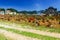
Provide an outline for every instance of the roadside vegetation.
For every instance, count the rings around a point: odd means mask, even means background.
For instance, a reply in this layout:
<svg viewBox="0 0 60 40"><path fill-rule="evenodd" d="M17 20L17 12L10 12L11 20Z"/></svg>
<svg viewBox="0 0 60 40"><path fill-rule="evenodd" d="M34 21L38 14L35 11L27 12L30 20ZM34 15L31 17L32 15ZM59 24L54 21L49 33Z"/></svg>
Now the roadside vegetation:
<svg viewBox="0 0 60 40"><path fill-rule="evenodd" d="M5 37L5 35L1 33L0 34L0 40L13 40L11 38L7 37Z"/></svg>
<svg viewBox="0 0 60 40"><path fill-rule="evenodd" d="M37 30L47 31L47 32L56 32L56 33L60 33L60 11L57 11L57 9L56 8L50 7L47 9L46 10L38 11L42 13L42 15L37 15L37 12L36 11L21 11L21 12L19 12L16 10L15 9L6 9L10 11L10 13L13 13L13 14L4 14L4 15L0 14L0 26L1 24L6 25L6 26L9 25L9 26L14 26L14 27L22 27L22 28L26 28L26 29L36 29ZM3 28L3 27L0 27L0 29L4 29L8 31L10 31L18 34L22 34L22 35L29 36L29 37L38 38L38 39L42 39L42 40L60 40L60 39L54 38L53 37L43 36L42 35L34 34L35 33L25 32L25 31L19 31L20 30L10 29L10 28ZM14 12L17 12L18 14L14 14ZM0 11L2 11L2 9L0 9ZM27 14L27 13L29 13ZM22 14L21 13L22 13ZM29 14L29 15L28 15Z"/></svg>
<svg viewBox="0 0 60 40"><path fill-rule="evenodd" d="M14 27L21 27L27 29L33 29L45 31L50 32L60 33L60 28L51 28L43 26L32 26L30 25L26 22L19 22L21 23L17 22L12 22L0 20L1 25L2 24L11 25L12 27L13 24L17 26Z"/></svg>
<svg viewBox="0 0 60 40"><path fill-rule="evenodd" d="M8 28L0 27L0 29L6 30L12 32L23 35L34 38L37 38L43 40L60 40L59 38L49 37L50 36L45 36L33 33L22 31L21 31L14 29Z"/></svg>

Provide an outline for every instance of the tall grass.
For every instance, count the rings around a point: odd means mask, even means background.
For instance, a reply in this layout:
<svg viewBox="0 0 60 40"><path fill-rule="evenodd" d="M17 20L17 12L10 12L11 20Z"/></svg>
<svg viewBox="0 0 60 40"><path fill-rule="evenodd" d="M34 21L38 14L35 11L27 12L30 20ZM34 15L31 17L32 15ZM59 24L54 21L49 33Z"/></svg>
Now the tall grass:
<svg viewBox="0 0 60 40"><path fill-rule="evenodd" d="M59 38L57 38L46 36L41 35L29 32L24 31L20 31L15 29L8 28L0 27L0 29L2 29L12 32L19 34L24 35L28 37L37 38L43 40L60 40Z"/></svg>

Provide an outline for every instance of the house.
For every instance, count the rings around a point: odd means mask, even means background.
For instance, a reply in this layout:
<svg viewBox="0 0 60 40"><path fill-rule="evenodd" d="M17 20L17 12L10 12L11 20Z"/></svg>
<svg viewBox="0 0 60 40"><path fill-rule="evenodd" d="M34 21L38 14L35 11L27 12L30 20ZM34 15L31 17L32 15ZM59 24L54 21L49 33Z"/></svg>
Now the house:
<svg viewBox="0 0 60 40"><path fill-rule="evenodd" d="M0 11L0 14L3 15L6 13L4 11Z"/></svg>
<svg viewBox="0 0 60 40"><path fill-rule="evenodd" d="M0 14L3 15L5 14L5 9L1 8L0 9Z"/></svg>
<svg viewBox="0 0 60 40"><path fill-rule="evenodd" d="M11 14L16 15L17 14L17 10L11 8L6 10L6 14Z"/></svg>

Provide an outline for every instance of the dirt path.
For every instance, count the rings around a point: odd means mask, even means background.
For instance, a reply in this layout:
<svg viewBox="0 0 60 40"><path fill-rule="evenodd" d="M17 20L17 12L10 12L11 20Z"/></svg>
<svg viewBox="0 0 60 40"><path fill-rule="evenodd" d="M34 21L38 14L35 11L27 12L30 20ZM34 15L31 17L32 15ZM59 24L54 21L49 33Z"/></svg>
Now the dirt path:
<svg viewBox="0 0 60 40"><path fill-rule="evenodd" d="M38 40L38 39L29 37L23 36L19 34L14 34L16 33L9 32L5 30L0 29L0 33L2 33L7 37L12 38L14 40ZM41 39L39 39L39 40L40 40Z"/></svg>
<svg viewBox="0 0 60 40"><path fill-rule="evenodd" d="M54 33L43 31L38 30L28 29L21 28L19 27L20 28L17 27L5 25L0 25L6 28L11 28L16 29L22 31L30 32L42 35L50 36L53 37L60 38L60 34L58 33Z"/></svg>

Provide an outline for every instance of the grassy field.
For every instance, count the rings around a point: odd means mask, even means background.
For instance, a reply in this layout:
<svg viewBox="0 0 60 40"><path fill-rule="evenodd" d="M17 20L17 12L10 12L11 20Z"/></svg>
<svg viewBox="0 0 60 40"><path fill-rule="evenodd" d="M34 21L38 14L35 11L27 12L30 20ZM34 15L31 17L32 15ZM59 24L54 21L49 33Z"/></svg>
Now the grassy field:
<svg viewBox="0 0 60 40"><path fill-rule="evenodd" d="M21 23L17 22L12 22L0 20L1 23L4 24L2 23L9 25L15 24L17 26L15 27L20 27L29 29L33 29L45 31L52 32L60 33L60 28L50 28L43 26L31 26L31 23L30 25L26 22L19 22Z"/></svg>
<svg viewBox="0 0 60 40"><path fill-rule="evenodd" d="M59 38L49 37L50 36L45 36L33 33L22 31L21 31L14 29L8 28L0 27L0 29L2 29L12 32L19 34L24 35L28 37L37 38L43 40L60 40Z"/></svg>
<svg viewBox="0 0 60 40"><path fill-rule="evenodd" d="M42 26L37 26L39 27L34 27L34 29L39 30L50 32L60 33L60 28L50 28Z"/></svg>
<svg viewBox="0 0 60 40"><path fill-rule="evenodd" d="M7 38L2 34L0 34L0 40L7 40Z"/></svg>
<svg viewBox="0 0 60 40"><path fill-rule="evenodd" d="M0 40L12 40L12 39L8 37L7 39L4 35L5 34L1 34L0 32Z"/></svg>

